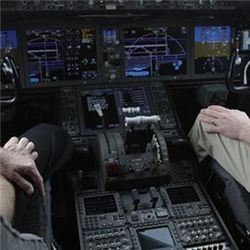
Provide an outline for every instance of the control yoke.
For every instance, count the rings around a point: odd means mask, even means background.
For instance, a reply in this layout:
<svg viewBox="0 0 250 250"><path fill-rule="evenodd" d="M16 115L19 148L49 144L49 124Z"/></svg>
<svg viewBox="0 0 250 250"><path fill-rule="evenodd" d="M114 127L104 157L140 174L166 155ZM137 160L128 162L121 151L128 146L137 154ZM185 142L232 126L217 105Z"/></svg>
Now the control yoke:
<svg viewBox="0 0 250 250"><path fill-rule="evenodd" d="M250 86L249 73L248 73L250 69L250 51L240 51L239 49L235 49L232 53L230 60L228 71L226 77L226 85L230 92L238 94L249 94L250 92ZM239 85L234 84L235 71L236 66L240 66L239 65L243 67L243 72L239 72L243 75L242 83ZM243 64L242 56L244 56L246 60L243 60L246 62L244 63Z"/></svg>
<svg viewBox="0 0 250 250"><path fill-rule="evenodd" d="M0 104L3 105L7 105L15 103L17 99L18 95L18 83L19 77L17 69L13 60L10 56L5 56L1 62L1 87Z"/></svg>

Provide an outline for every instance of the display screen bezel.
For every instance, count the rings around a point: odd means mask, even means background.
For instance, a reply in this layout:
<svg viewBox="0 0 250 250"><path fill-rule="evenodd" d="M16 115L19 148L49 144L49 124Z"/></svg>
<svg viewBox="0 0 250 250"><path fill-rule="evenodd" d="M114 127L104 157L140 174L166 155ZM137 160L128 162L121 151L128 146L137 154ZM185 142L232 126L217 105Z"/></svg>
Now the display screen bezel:
<svg viewBox="0 0 250 250"><path fill-rule="evenodd" d="M124 79L129 80L129 79L138 80L148 80L175 79L179 79L186 78L189 73L189 62L188 64L189 54L188 42L189 40L189 27L186 25L169 25L165 23L159 23L158 25L154 24L152 25L143 23L145 24L143 25L123 26L122 29L121 33L123 38L122 40L123 42L121 48L122 46L122 54L124 59L123 64L124 62L123 75ZM125 34L126 30L133 29L154 29L165 28L178 29L176 28L182 29L180 28L185 27L186 33L186 39L185 43L186 47L186 72L182 74L173 74L157 76L148 76L136 77L130 76L132 77L127 77L125 73L126 71L126 67L125 63L126 63L125 43Z"/></svg>
<svg viewBox="0 0 250 250"><path fill-rule="evenodd" d="M113 28L117 29L119 35L121 63L119 71L122 76L114 81L109 81L104 79L103 71L102 64L103 66L102 41L101 36L103 29L109 27L108 24L104 25L98 21L93 20L89 20L83 24L82 22L69 21L66 25L62 25L62 20L56 18L52 24L46 24L41 20L21 21L17 24L11 24L1 29L13 29L17 30L17 36L19 48L15 49L15 56L17 64L20 65L19 70L21 81L20 80L22 89L42 88L46 88L68 86L88 86L120 84L128 84L131 82L143 83L153 81L167 81L170 86L189 85L190 83L200 85L204 81L216 80L221 81L225 78L225 74L195 74L194 69L194 26L231 26L232 32L232 40L235 36L235 29L232 23L225 21L218 22L218 20L204 20L199 23L182 19L177 21L172 18L160 19L154 20L151 22L145 19L144 21L139 20L135 22L131 20L121 20L116 26L112 25ZM65 81L45 83L39 83L33 85L29 84L28 74L27 55L24 54L22 49L26 50L25 30L34 29L61 28L66 28L68 27L77 28L81 27L92 28L96 28L96 39L97 61L97 69L98 75L97 79L85 81L79 80ZM125 27L146 27L150 26L153 27L168 26L187 26L187 51L188 55L187 66L187 74L180 76L164 76L149 78L125 78L124 74L125 70L124 60L122 58L124 55L123 49L124 41L123 31Z"/></svg>
<svg viewBox="0 0 250 250"><path fill-rule="evenodd" d="M149 227L138 229L136 231L139 243L142 250L159 250L172 249L176 247L176 242L172 232L171 233L171 229L170 225L162 225L164 226L153 227ZM142 240L139 233L142 231L150 231L152 236L152 232L151 231L157 230L161 229L167 229L167 232L171 238L172 244L172 245L165 246L159 247L156 248L152 246L154 248L143 248L143 245ZM164 244L168 244L168 242L164 242Z"/></svg>
<svg viewBox="0 0 250 250"><path fill-rule="evenodd" d="M201 200L201 198L199 196L198 192L197 192L195 187L191 185L187 186L184 186L167 188L166 190L170 201L172 205L175 205L189 203L200 202ZM186 196L188 192L192 191L192 195L188 197ZM188 199L189 197L189 201Z"/></svg>
<svg viewBox="0 0 250 250"><path fill-rule="evenodd" d="M23 25L22 29L20 30L21 34L21 38L23 46L23 49L25 53L23 54L23 58L24 72L23 70L24 76L24 82L23 87L28 88L44 88L51 87L70 86L90 84L96 84L100 82L100 59L98 55L99 47L100 45L98 41L100 40L99 37L99 27L96 26L90 23L91 24L73 23L69 23L66 25L62 25L62 23L60 22L55 21L55 24L51 25L47 24L43 24L31 25L29 24ZM50 30L59 29L68 29L66 28L78 29L83 28L90 29L94 29L95 31L96 52L97 72L97 78L95 79L77 80L66 80L46 82L41 82L34 84L30 83L29 76L29 64L27 52L27 46L26 31L29 30L41 30L52 29Z"/></svg>
<svg viewBox="0 0 250 250"><path fill-rule="evenodd" d="M218 23L218 22L219 21L215 22L209 21L211 22L205 22L195 23L192 27L192 32L191 30L192 36L192 79L197 80L197 79L206 80L218 80L225 79L227 67L226 66L225 72L221 73L213 73L199 74L195 72L195 27L210 26L229 26L231 31L230 51L230 53L233 49L235 43L234 38L235 40L235 27L231 24L226 22L222 22ZM229 63L230 58L230 56L228 61Z"/></svg>

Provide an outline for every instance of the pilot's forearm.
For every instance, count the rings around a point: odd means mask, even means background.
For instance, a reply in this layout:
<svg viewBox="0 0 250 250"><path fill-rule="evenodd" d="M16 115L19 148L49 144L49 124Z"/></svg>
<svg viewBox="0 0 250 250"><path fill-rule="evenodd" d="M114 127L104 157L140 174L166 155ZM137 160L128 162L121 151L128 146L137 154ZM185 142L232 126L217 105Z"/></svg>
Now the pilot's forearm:
<svg viewBox="0 0 250 250"><path fill-rule="evenodd" d="M10 223L11 223L14 216L15 208L15 203L16 197L14 185L8 180L3 176L0 173L0 214L4 219Z"/></svg>

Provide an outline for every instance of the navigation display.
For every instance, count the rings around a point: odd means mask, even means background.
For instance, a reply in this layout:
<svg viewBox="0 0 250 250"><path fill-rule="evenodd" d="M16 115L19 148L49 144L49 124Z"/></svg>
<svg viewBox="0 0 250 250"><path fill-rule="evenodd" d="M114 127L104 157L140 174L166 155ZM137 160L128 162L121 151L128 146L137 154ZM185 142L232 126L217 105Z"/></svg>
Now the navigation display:
<svg viewBox="0 0 250 250"><path fill-rule="evenodd" d="M12 49L16 49L18 47L17 36L16 31L14 30L3 30L1 31L0 32L0 49L7 49L11 50Z"/></svg>
<svg viewBox="0 0 250 250"><path fill-rule="evenodd" d="M125 28L124 32L125 46L125 77L149 77L170 76L187 74L187 32L186 27L143 27Z"/></svg>
<svg viewBox="0 0 250 250"><path fill-rule="evenodd" d="M157 250L170 249L167 247L174 247L175 245L173 238L169 229L170 228L166 226L166 227L155 228L139 230L137 232L140 244L142 250Z"/></svg>
<svg viewBox="0 0 250 250"><path fill-rule="evenodd" d="M195 46L194 44L195 49L194 53L195 59L195 74L220 73L224 73L227 67L229 60L230 56L231 38L231 26L196 26L195 29Z"/></svg>
<svg viewBox="0 0 250 250"><path fill-rule="evenodd" d="M28 68L28 76L30 84L35 84L43 82L51 82L73 80L90 80L97 79L97 68L96 35L95 29L86 28L70 28L66 29L51 29L27 30L26 33L27 46Z"/></svg>

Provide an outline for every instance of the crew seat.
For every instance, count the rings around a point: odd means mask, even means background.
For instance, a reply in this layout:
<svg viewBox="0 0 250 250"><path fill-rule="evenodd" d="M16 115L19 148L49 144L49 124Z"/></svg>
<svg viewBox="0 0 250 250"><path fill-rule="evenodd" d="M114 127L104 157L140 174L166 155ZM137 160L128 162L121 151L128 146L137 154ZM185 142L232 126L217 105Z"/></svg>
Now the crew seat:
<svg viewBox="0 0 250 250"><path fill-rule="evenodd" d="M230 229L239 245L240 249L245 250L249 249L250 243L250 193L243 187L215 160L209 157L204 161L198 169L200 177L221 212L222 215L227 222ZM236 60L242 56L243 62L241 66L241 70L244 70L245 66L250 60L250 51L242 53L238 50L234 50L231 56L230 64L226 78L226 84L221 84L205 85L196 90L197 99L202 109L214 104L219 105L234 109L238 109L246 112L250 117L250 89L249 76L250 68L247 69L246 76L248 81L244 83L241 83L239 78L235 86L235 74L243 76L243 74L239 74L239 69L237 69Z"/></svg>

